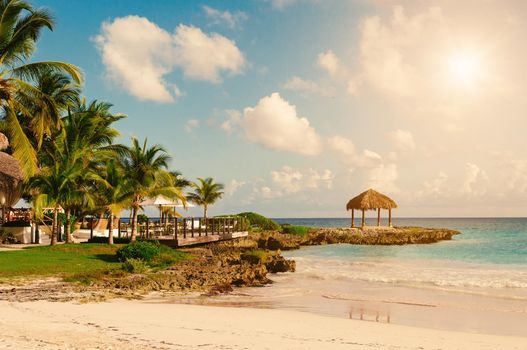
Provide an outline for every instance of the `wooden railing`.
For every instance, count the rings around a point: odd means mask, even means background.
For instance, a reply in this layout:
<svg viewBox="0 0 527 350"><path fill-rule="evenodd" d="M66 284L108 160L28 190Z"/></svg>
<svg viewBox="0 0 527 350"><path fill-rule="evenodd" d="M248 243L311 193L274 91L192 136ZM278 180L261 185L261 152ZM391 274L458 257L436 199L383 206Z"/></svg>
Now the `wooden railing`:
<svg viewBox="0 0 527 350"><path fill-rule="evenodd" d="M173 218L162 222L158 220L154 221L149 219L142 223L138 224L138 236L147 239L172 239L177 241L178 237L182 239L211 236L215 235L224 236L237 232L243 232L248 230L249 224L245 218L237 217L226 217L198 218L190 217L188 218ZM119 221L118 227L120 238L123 234L127 236L131 233L131 224Z"/></svg>

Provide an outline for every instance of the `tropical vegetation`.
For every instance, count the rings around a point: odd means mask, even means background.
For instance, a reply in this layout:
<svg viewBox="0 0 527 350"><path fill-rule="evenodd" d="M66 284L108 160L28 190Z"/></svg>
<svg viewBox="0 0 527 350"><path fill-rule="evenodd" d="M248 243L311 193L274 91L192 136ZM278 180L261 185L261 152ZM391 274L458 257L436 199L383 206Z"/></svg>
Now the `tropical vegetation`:
<svg viewBox="0 0 527 350"><path fill-rule="evenodd" d="M35 219L51 221L51 245L55 245L59 238L60 225L64 224L66 243L72 242L71 227L76 218L82 218L88 215L109 219L108 242L113 243L114 218L118 218L125 209L131 212L131 241L136 241L141 204L147 197L162 195L186 205L187 199L203 207L205 216L209 207L222 197L223 185L214 182L212 178L199 178L197 183L191 182L179 172L169 169L171 158L162 146L132 138L130 146L117 143L116 139L120 136L115 124L127 116L114 112L111 103L96 100L88 101L82 95L83 76L80 69L72 64L60 61L32 62L31 58L36 49L39 38L44 30L54 30L54 19L47 10L35 8L26 0L0 0L0 132L7 135L12 144L8 150L19 162L24 175L23 196L33 206ZM193 192L187 195L183 191L188 187L193 187Z"/></svg>

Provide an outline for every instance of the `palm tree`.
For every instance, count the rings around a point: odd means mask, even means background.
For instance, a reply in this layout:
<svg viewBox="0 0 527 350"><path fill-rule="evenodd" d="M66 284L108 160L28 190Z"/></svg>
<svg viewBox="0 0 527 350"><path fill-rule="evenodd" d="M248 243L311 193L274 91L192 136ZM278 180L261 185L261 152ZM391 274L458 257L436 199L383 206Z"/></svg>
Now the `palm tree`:
<svg viewBox="0 0 527 350"><path fill-rule="evenodd" d="M130 205L130 202L132 194L129 180L124 175L124 170L119 162L115 160L111 160L104 169L104 183L99 186L99 197L101 202L105 209L109 214L109 236L108 243L113 245L113 222L115 217L119 217L122 210Z"/></svg>
<svg viewBox="0 0 527 350"><path fill-rule="evenodd" d="M27 192L33 195L34 206L38 215L43 205L54 207L54 218L52 244L56 242L55 233L57 229L56 215L59 205L66 210L66 239L69 244L71 240L71 234L70 217L73 210L83 208L97 208L96 189L107 184L101 176L103 164L113 157L117 156L121 147L112 143L114 138L119 135L116 129L112 128L111 124L122 118L122 115L113 115L108 111L111 105L95 101L86 108L85 102L78 102L76 105L68 109L68 114L61 119L62 128L53 134L50 141L45 144L40 153L42 168L38 175L31 177L28 182Z"/></svg>
<svg viewBox="0 0 527 350"><path fill-rule="evenodd" d="M132 197L131 195L132 225L131 240L135 242L137 231L137 216L140 209L140 203L147 197L151 197L159 195L163 195L169 198L181 200L185 204L186 199L181 189L174 186L174 180L171 174L166 170L170 157L160 145L154 145L148 148L146 138L142 147L136 138L132 138L132 146L127 149L127 153L123 162L125 170L125 175L130 182Z"/></svg>
<svg viewBox="0 0 527 350"><path fill-rule="evenodd" d="M46 10L34 9L26 0L0 0L0 64L0 113L1 119L0 128L5 131L12 142L13 156L18 159L24 174L27 178L35 173L38 167L35 147L31 142L20 120L26 118L33 119L35 112L34 106L39 106L46 109L46 113L53 115L55 111L59 109L55 96L50 95L38 85L32 84L44 75L51 73L67 74L76 83L80 84L82 80L82 74L76 66L61 61L27 62L35 51L37 42L43 29L54 29L54 20ZM48 127L38 122L34 122L29 124L39 140L42 132Z"/></svg>
<svg viewBox="0 0 527 350"><path fill-rule="evenodd" d="M214 183L214 179L210 178L198 178L198 183L193 182L190 186L194 188L194 192L187 195L187 200L204 207L204 218L206 221L207 215L208 206L213 204L223 196L224 185L219 183Z"/></svg>
<svg viewBox="0 0 527 350"><path fill-rule="evenodd" d="M51 245L55 245L57 241L58 223L58 212L61 203L69 203L77 196L70 190L77 186L78 179L86 172L79 162L71 164L55 157L56 162L52 165L42 169L37 176L32 177L29 181L29 188L35 190L38 194L33 197L33 204L37 217L41 215L43 207L53 207L53 216L51 238Z"/></svg>

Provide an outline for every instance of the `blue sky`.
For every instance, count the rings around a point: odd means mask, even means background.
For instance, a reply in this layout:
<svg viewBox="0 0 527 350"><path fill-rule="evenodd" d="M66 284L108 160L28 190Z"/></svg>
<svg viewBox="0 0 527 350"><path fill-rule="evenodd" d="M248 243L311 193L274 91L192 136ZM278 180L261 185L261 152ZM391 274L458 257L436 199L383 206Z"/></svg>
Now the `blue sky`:
<svg viewBox="0 0 527 350"><path fill-rule="evenodd" d="M251 210L275 217L348 216L343 207L350 197L372 186L391 195L400 203L399 216L519 216L527 209L527 164L522 130L525 126L523 93L526 89L522 67L526 53L517 47L527 29L516 16L526 8L520 1L468 1L458 5L453 1L375 1L257 0L243 1L39 1L35 4L49 8L57 19L56 31L44 33L35 59L52 59L69 61L83 68L86 79L84 91L88 98L112 101L115 111L129 115L118 126L126 143L131 135L164 145L174 158L171 166L190 178L210 176L227 185L227 196L211 210L213 214Z"/></svg>

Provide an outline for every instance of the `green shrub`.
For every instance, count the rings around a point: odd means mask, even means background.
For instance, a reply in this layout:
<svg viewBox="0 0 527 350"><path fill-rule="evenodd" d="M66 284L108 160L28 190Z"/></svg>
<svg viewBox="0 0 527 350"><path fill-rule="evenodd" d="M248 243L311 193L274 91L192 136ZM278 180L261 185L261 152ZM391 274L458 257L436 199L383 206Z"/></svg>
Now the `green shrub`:
<svg viewBox="0 0 527 350"><path fill-rule="evenodd" d="M130 273L144 273L148 268L144 260L141 259L129 258L122 263L122 269Z"/></svg>
<svg viewBox="0 0 527 350"><path fill-rule="evenodd" d="M139 214L138 213L137 218L138 223L146 223L148 220L148 216L144 214Z"/></svg>
<svg viewBox="0 0 527 350"><path fill-rule="evenodd" d="M243 252L241 255L241 260L247 261L248 262L252 264L256 264L260 263L265 264L273 254L273 253L263 250L250 250Z"/></svg>
<svg viewBox="0 0 527 350"><path fill-rule="evenodd" d="M61 225L65 225L67 222L67 215L64 213L58 213L57 217L59 222ZM73 214L71 214L70 217L70 225L73 226L77 221L77 217Z"/></svg>
<svg viewBox="0 0 527 350"><path fill-rule="evenodd" d="M282 232L288 234L299 235L303 236L307 234L308 233L310 229L309 227L301 226L296 226L287 224L283 224L285 225L282 225Z"/></svg>
<svg viewBox="0 0 527 350"><path fill-rule="evenodd" d="M160 255L160 249L159 242L136 241L129 244L119 249L116 254L119 261L124 262L129 259L140 259L146 262L149 262L156 257Z"/></svg>
<svg viewBox="0 0 527 350"><path fill-rule="evenodd" d="M238 216L245 218L248 220L251 226L258 228L262 230L276 230L274 231L280 230L280 225L274 221L259 214L252 212L246 212L238 214Z"/></svg>
<svg viewBox="0 0 527 350"><path fill-rule="evenodd" d="M96 236L93 237L89 239L88 239L87 243L108 243L108 237ZM126 244L130 243L130 238L120 237L122 238L114 237L114 243L117 244Z"/></svg>
<svg viewBox="0 0 527 350"><path fill-rule="evenodd" d="M7 244L16 243L16 239L13 233L8 231L2 230L0 227L0 244Z"/></svg>

